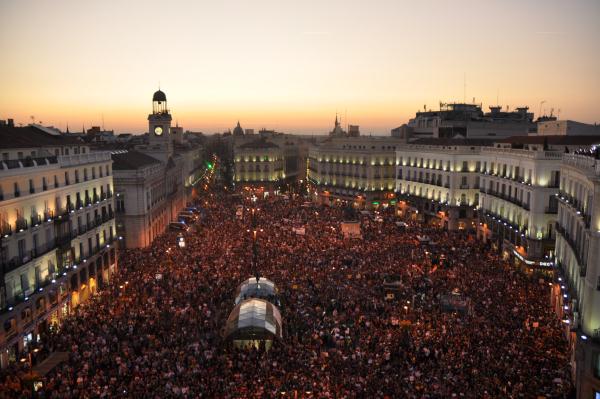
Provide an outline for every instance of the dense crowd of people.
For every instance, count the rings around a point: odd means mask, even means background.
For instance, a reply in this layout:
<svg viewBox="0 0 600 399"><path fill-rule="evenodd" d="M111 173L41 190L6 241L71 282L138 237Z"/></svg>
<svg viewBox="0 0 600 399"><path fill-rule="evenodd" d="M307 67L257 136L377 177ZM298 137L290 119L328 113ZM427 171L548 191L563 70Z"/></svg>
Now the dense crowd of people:
<svg viewBox="0 0 600 399"><path fill-rule="evenodd" d="M41 396L48 398L166 398L244 398L303 397L326 398L565 398L572 392L566 344L559 321L549 307L549 284L520 272L482 244L464 235L409 222L408 227L399 229L392 214L385 215L383 223L366 218L361 225L362 239L344 239L339 226L345 215L341 208L306 205L301 198L270 198L256 202L214 191L199 200L204 215L195 227L184 234L186 247L176 246L178 232L166 232L147 249L119 251L119 272L108 288L80 307L43 344L48 350L69 352L69 360L45 376ZM222 334L240 282L257 273L275 282L280 292L284 336L267 351L260 348L237 349ZM469 300L466 311L447 311L440 306L440 297L454 292ZM252 266L251 206L256 209L258 263ZM5 379L4 397L16 396L17 377ZM246 210L241 219L235 218L236 206L242 203ZM429 243L419 242L416 235L428 235ZM304 235L292 228L304 226Z"/></svg>

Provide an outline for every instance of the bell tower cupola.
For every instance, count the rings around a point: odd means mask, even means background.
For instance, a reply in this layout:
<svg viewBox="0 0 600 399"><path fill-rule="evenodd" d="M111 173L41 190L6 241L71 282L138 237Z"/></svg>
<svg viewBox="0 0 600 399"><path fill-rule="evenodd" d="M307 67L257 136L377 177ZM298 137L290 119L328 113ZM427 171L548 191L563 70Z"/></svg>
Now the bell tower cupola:
<svg viewBox="0 0 600 399"><path fill-rule="evenodd" d="M164 92L159 89L159 90L154 93L153 98L153 114L168 114L169 112L168 110L166 96Z"/></svg>
<svg viewBox="0 0 600 399"><path fill-rule="evenodd" d="M152 151L157 153L152 155L165 162L173 154L173 146L171 134L171 127L172 117L167 106L167 101L166 94L160 89L153 94L152 103L152 113L148 115L149 129L149 146Z"/></svg>

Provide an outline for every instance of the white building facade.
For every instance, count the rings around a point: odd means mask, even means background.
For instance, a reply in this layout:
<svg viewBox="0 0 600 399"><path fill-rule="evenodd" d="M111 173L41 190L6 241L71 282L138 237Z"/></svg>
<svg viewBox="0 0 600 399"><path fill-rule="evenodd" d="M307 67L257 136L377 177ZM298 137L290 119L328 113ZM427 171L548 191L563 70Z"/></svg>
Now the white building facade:
<svg viewBox="0 0 600 399"><path fill-rule="evenodd" d="M159 90L153 94L152 113L148 115L149 131L147 143L137 146L133 149L113 152L115 175L115 187L117 206L117 231L122 246L128 248L140 248L149 246L156 237L164 232L170 222L176 222L180 211L192 200L194 185L198 183L202 171L201 148L184 142L182 135L182 128L171 126L172 117L168 108L165 93Z"/></svg>
<svg viewBox="0 0 600 399"><path fill-rule="evenodd" d="M396 204L395 191L396 183L395 179L396 151L401 142L395 137L374 137L362 136L358 137L329 138L309 148L308 170L307 174L311 196L315 202L331 205L336 202L342 202L350 204L358 208L376 208L380 206L387 206Z"/></svg>
<svg viewBox="0 0 600 399"><path fill-rule="evenodd" d="M112 162L110 153L92 152L83 143L33 128L4 128L0 126L3 156L0 166L0 208L1 228L0 319L4 328L0 329L0 365L5 366L10 362L18 361L20 357L45 329L60 323L61 319L80 303L85 301L101 286L107 283L116 269L115 229L113 198Z"/></svg>
<svg viewBox="0 0 600 399"><path fill-rule="evenodd" d="M252 189L260 193L277 192L285 179L284 164L284 151L280 146L265 138L252 138L250 141L246 140L240 143L239 140L234 146L234 181L237 189Z"/></svg>
<svg viewBox="0 0 600 399"><path fill-rule="evenodd" d="M412 212L412 216L421 220L442 226L450 230L475 230L479 200L481 160L480 154L481 146L492 144L479 140L451 139L420 139L413 142L401 145L396 152L396 191L398 195L398 212L402 216Z"/></svg>
<svg viewBox="0 0 600 399"><path fill-rule="evenodd" d="M506 255L515 257L528 265L551 266L555 241L554 226L558 209L555 194L558 192L562 151L546 149L540 144L529 145L521 149L511 148L511 144L497 144L493 147L483 148L481 152L482 171L480 193L480 223L477 235L485 241L491 240L506 251Z"/></svg>
<svg viewBox="0 0 600 399"><path fill-rule="evenodd" d="M555 308L565 323L565 327L574 351L572 362L578 398L586 398L595 397L600 391L600 161L597 156L581 155L570 153L564 155L561 168L560 191L557 196L558 200L558 218L556 226L556 263L561 274L555 286Z"/></svg>

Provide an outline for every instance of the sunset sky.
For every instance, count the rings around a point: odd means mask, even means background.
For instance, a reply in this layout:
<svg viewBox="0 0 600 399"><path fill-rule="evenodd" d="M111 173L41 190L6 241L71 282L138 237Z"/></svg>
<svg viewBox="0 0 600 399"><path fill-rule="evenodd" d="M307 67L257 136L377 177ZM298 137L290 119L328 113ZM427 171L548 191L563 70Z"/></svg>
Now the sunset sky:
<svg viewBox="0 0 600 399"><path fill-rule="evenodd" d="M233 128L239 118L244 128L270 128L293 133L324 133L331 129L336 110L347 123L361 125L361 133L388 134L390 129L403 124L422 106L437 108L439 101L481 101L486 109L497 102L510 108L527 104L536 115L543 100L542 110L561 109L560 117L593 123L600 121L600 0L406 1L334 1L316 0L164 1L0 0L0 119L14 118L17 123L29 123L32 119L64 129L68 123L72 131L101 123L103 114L105 127L120 132L145 132L152 94L159 84L166 93L173 116L186 129L210 133Z"/></svg>

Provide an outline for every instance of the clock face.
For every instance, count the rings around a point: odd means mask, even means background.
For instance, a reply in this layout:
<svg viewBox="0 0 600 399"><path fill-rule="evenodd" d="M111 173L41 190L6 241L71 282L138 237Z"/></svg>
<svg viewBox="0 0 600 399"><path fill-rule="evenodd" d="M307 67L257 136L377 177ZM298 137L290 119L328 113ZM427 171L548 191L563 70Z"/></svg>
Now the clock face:
<svg viewBox="0 0 600 399"><path fill-rule="evenodd" d="M159 136L162 135L163 131L162 127L160 126L156 126L154 129L154 133Z"/></svg>

